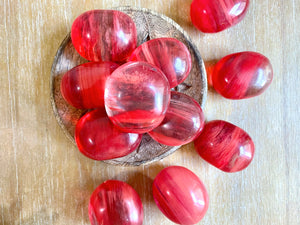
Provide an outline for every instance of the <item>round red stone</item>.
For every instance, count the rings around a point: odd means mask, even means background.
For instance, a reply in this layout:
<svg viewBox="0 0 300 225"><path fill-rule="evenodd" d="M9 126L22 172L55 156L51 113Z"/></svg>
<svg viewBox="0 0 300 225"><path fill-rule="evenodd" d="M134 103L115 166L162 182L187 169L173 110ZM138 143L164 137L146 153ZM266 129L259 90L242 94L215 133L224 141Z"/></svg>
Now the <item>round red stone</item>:
<svg viewBox="0 0 300 225"><path fill-rule="evenodd" d="M221 59L215 66L212 75L212 81L214 89L220 94L224 97L230 99L243 99L253 97L259 95L265 91L269 86L273 78L273 70L270 61L264 55L254 52L241 52L229 55Z"/></svg>
<svg viewBox="0 0 300 225"><path fill-rule="evenodd" d="M238 23L245 17L249 4L249 0L194 0L191 5L190 12L192 22L196 28L205 33L214 33L219 32L228 28Z"/></svg>
<svg viewBox="0 0 300 225"><path fill-rule="evenodd" d="M100 107L104 107L104 94L105 82L107 78L118 66L118 65L112 62L91 62L89 63L82 64L68 71L63 77L61 83L61 92L63 97L68 103L77 108L83 108L87 109Z"/></svg>
<svg viewBox="0 0 300 225"><path fill-rule="evenodd" d="M124 62L131 54L136 47L137 41L137 33L135 24L131 18L126 14L122 12L114 10L91 10L82 14L76 18L72 25L71 32L71 36L72 42L75 48L81 56L91 61L105 61Z"/></svg>
<svg viewBox="0 0 300 225"><path fill-rule="evenodd" d="M159 143L171 146L176 146L186 144L192 141L199 135L202 130L204 126L204 115L200 105L191 97L185 94L179 92L171 91L171 97L170 104L167 111L164 119L162 123L157 127L148 133L150 136Z"/></svg>
<svg viewBox="0 0 300 225"><path fill-rule="evenodd" d="M75 140L79 150L81 153L90 158L96 160L104 160L116 158L121 157L127 155L136 149L139 145L142 139L142 135L130 133L125 133L121 131L111 123L105 112L104 108L88 112L82 117L81 117L76 126L75 133Z"/></svg>
<svg viewBox="0 0 300 225"><path fill-rule="evenodd" d="M101 225L99 224L108 225L143 225L143 208L141 200L139 196L135 190L131 186L124 182L116 180L108 180L103 183L95 189L91 196L89 204L89 218L92 225Z"/></svg>
<svg viewBox="0 0 300 225"><path fill-rule="evenodd" d="M201 157L209 163L216 167L225 172L236 172L245 169L249 165L252 160L254 155L255 147L253 142L251 138L245 131L238 127L228 122L219 120L215 120L207 123L198 138L194 142L196 150Z"/></svg>
<svg viewBox="0 0 300 225"><path fill-rule="evenodd" d="M161 69L166 76L169 81L171 89L172 88L183 82L189 74L192 66L191 57L190 53L188 49L183 43L176 39L172 38L157 38L146 42L139 46L132 54L129 60L132 61L144 61L156 66Z"/></svg>
<svg viewBox="0 0 300 225"><path fill-rule="evenodd" d="M199 222L204 216L208 208L209 201L207 192L204 185L198 177L191 171L183 167L177 166L171 166L162 170L156 177L153 184L153 196L156 203L158 207L163 213L167 217L172 221L179 224L195 224Z"/></svg>
<svg viewBox="0 0 300 225"><path fill-rule="evenodd" d="M108 115L114 124L122 130L126 132L139 133L145 133L157 127L163 120L170 101L170 90L169 83L165 76L157 67L145 62L130 62L121 66L117 69L108 77L105 88L105 107Z"/></svg>

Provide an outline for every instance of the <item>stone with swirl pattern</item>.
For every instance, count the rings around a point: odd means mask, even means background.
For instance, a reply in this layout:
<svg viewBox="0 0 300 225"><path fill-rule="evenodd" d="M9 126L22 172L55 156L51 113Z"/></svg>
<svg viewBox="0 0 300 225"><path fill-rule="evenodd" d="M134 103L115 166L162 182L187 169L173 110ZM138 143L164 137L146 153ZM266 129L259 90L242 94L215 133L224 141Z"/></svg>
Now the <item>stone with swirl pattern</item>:
<svg viewBox="0 0 300 225"><path fill-rule="evenodd" d="M212 74L212 83L215 90L224 97L230 99L243 99L257 96L263 93L270 85L272 81L273 77L273 71L272 66L268 58L261 54L256 52L239 52L223 57L214 67Z"/></svg>
<svg viewBox="0 0 300 225"><path fill-rule="evenodd" d="M179 92L171 91L171 97L170 104L167 111L164 119L162 123L156 128L149 132L149 134L153 139L162 144L170 146L177 146L186 144L193 141L201 132L204 126L205 119L204 118L204 114L198 102L197 102L191 97L185 94Z"/></svg>
<svg viewBox="0 0 300 225"><path fill-rule="evenodd" d="M244 169L250 164L252 160L254 155L255 147L253 142L250 136L242 129L228 122L220 120L215 120L209 122L205 124L204 128L200 135L194 142L195 148L199 155L206 161L212 165L225 172L236 172L240 171Z"/></svg>
<svg viewBox="0 0 300 225"><path fill-rule="evenodd" d="M108 225L143 225L143 217L144 215L142 202L138 194L131 186L126 183L122 181L114 180L107 180L96 188L92 194L90 199L89 206L89 218L92 225L101 225L99 224Z"/></svg>
<svg viewBox="0 0 300 225"><path fill-rule="evenodd" d="M191 171L184 167L178 166L169 166L161 171L156 177L153 183L153 195L155 202L160 210L162 211L165 216L175 223L180 224L195 224L199 222L204 216L208 208L209 200L207 192L205 187L201 180Z"/></svg>
<svg viewBox="0 0 300 225"><path fill-rule="evenodd" d="M161 69L166 76L170 84L171 89L172 88L183 82L187 77L191 71L192 63L191 57L190 53L188 49L183 43L178 40L174 38L157 38L146 42L139 46L132 54L129 59L131 61L144 61L154 65Z"/></svg>
<svg viewBox="0 0 300 225"><path fill-rule="evenodd" d="M72 25L71 34L72 43L79 54L90 61L104 61L125 62L136 47L137 43L137 33L135 24L130 16L120 11L114 10L91 10L82 14L76 18Z"/></svg>
<svg viewBox="0 0 300 225"><path fill-rule="evenodd" d="M108 78L105 87L105 105L106 111L111 121L123 131L133 133L145 133L155 128L161 123L165 116L170 100L170 90L169 83L167 79L160 69L146 62L129 62L116 69Z"/></svg>
<svg viewBox="0 0 300 225"><path fill-rule="evenodd" d="M101 108L88 112L78 121L76 125L75 136L75 140L79 150L81 153L90 158L96 160L105 160L112 159L120 157L127 155L137 149L142 139L142 135L133 133L126 133L121 131L116 127L112 123L107 116L104 108Z"/></svg>
<svg viewBox="0 0 300 225"><path fill-rule="evenodd" d="M205 33L214 33L222 31L230 27L235 25L241 21L245 16L249 6L249 0L194 0L191 5L190 9L190 13L192 22L196 28Z"/></svg>
<svg viewBox="0 0 300 225"><path fill-rule="evenodd" d="M60 87L61 93L63 97L68 103L76 108L83 109L89 109L101 107L104 107L104 94L105 84L107 77L119 66L115 63L111 62L89 62L77 66L68 71L64 74L62 78Z"/></svg>

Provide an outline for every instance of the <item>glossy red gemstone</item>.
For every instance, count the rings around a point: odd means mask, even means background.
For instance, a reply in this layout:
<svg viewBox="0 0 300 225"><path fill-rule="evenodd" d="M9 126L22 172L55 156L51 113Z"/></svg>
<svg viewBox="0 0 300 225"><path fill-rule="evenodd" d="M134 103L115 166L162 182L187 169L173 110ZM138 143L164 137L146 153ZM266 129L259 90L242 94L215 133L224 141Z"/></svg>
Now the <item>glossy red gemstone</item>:
<svg viewBox="0 0 300 225"><path fill-rule="evenodd" d="M191 5L190 12L192 22L196 28L203 32L208 33L214 33L219 32L232 26L238 23L245 17L249 4L249 0L194 0Z"/></svg>
<svg viewBox="0 0 300 225"><path fill-rule="evenodd" d="M87 113L82 117L81 117L76 126L75 135L75 140L79 149L81 153L90 158L96 160L104 160L116 158L121 157L127 155L136 149L139 145L141 141L142 135L130 133L125 133L121 131L111 123L105 112L104 108L100 109L91 111Z"/></svg>
<svg viewBox="0 0 300 225"><path fill-rule="evenodd" d="M105 90L105 107L108 115L114 124L124 131L135 133L145 133L157 127L163 120L170 101L170 91L169 82L161 71L151 64L144 62L130 62L121 66L112 73L107 80Z"/></svg>
<svg viewBox="0 0 300 225"><path fill-rule="evenodd" d="M91 196L89 204L89 218L92 225L143 225L143 208L141 200L138 194L131 186L124 182L116 180L108 180L103 183L95 189Z"/></svg>
<svg viewBox="0 0 300 225"><path fill-rule="evenodd" d="M191 57L190 53L188 49L183 43L176 39L172 38L157 38L146 42L139 46L132 54L129 60L132 61L144 61L156 66L161 69L166 76L169 81L171 89L172 88L183 82L189 74L192 66Z"/></svg>
<svg viewBox="0 0 300 225"><path fill-rule="evenodd" d="M71 36L72 42L75 48L81 56L91 61L105 61L124 62L131 54L136 47L137 41L137 33L135 24L131 18L126 14L122 12L114 10L91 10L82 14L76 18L72 25L71 32Z"/></svg>
<svg viewBox="0 0 300 225"><path fill-rule="evenodd" d="M172 221L179 224L195 224L199 222L204 216L208 208L209 201L207 192L204 185L198 177L191 171L183 167L177 166L171 166L162 170L156 177L153 184L153 196L156 203L159 208L163 213L167 217Z"/></svg>
<svg viewBox="0 0 300 225"><path fill-rule="evenodd" d="M255 147L253 142L251 138L245 131L238 127L228 122L219 120L217 120L206 123L203 130L198 138L196 138L194 142L196 150L201 157L209 163L216 167L225 172L236 172L245 169L249 165L252 160L254 155Z"/></svg>
<svg viewBox="0 0 300 225"><path fill-rule="evenodd" d="M176 146L186 144L192 141L199 135L202 130L204 126L204 115L200 105L191 97L185 94L179 92L171 91L171 97L170 104L167 111L164 119L162 123L157 127L148 133L150 136L159 143L171 146Z"/></svg>
<svg viewBox="0 0 300 225"><path fill-rule="evenodd" d="M63 77L61 83L61 91L62 95L67 102L73 106L77 108L83 108L87 109L100 107L104 107L104 94L105 82L107 78L118 66L118 65L112 62L92 62L88 63L82 64L68 71Z"/></svg>
<svg viewBox="0 0 300 225"><path fill-rule="evenodd" d="M254 52L241 52L229 55L221 59L215 66L212 75L212 82L215 90L225 98L234 99L243 99L253 97L259 95L265 91L269 86L273 78L273 70L270 61L266 57L261 54Z"/></svg>

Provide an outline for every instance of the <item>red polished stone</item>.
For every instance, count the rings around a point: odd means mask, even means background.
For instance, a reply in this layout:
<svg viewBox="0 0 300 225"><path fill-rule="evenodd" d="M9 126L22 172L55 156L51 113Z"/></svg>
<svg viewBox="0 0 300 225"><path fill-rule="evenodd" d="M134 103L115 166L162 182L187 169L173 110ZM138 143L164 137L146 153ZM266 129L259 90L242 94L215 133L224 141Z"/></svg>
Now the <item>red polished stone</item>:
<svg viewBox="0 0 300 225"><path fill-rule="evenodd" d="M198 102L197 102L191 97L185 94L179 92L171 91L171 97L170 104L167 111L164 119L162 123L157 127L148 133L150 136L159 143L171 146L176 146L186 144L192 141L199 135L202 130L204 126L204 115L202 110Z"/></svg>
<svg viewBox="0 0 300 225"><path fill-rule="evenodd" d="M219 120L217 120L206 123L203 130L198 138L196 138L194 142L196 150L201 157L209 163L223 171L228 172L236 172L245 169L249 165L252 160L254 155L255 147L253 142L251 138L245 131L238 127L228 122Z"/></svg>
<svg viewBox="0 0 300 225"><path fill-rule="evenodd" d="M105 112L104 108L99 108L99 109L91 111L87 113L82 117L81 117L76 126L75 135L75 140L79 149L81 153L90 158L96 160L104 160L116 158L121 157L127 155L136 149L139 145L141 141L142 135L130 133L125 133L121 131L111 123Z"/></svg>
<svg viewBox="0 0 300 225"><path fill-rule="evenodd" d="M172 221L179 224L195 224L199 222L204 216L208 208L209 201L207 192L204 185L198 177L191 171L183 167L177 166L171 166L162 170L156 177L153 184L153 196L156 203L158 207L163 213L167 217Z"/></svg>
<svg viewBox="0 0 300 225"><path fill-rule="evenodd" d="M161 69L166 76L169 81L171 89L172 88L183 82L189 74L192 66L191 57L190 53L188 49L183 43L176 39L172 38L157 38L146 42L141 45L134 51L129 59L131 61L144 61L156 66Z"/></svg>
<svg viewBox="0 0 300 225"><path fill-rule="evenodd" d="M126 14L122 12L113 10L91 10L82 14L76 18L72 25L71 34L72 42L75 48L81 56L91 61L105 61L124 62L131 54L136 47L137 41L137 33L135 24L131 18Z"/></svg>
<svg viewBox="0 0 300 225"><path fill-rule="evenodd" d="M103 183L95 189L91 196L89 206L89 218L92 225L143 225L143 208L141 200L138 194L131 186L124 182L116 180L108 180Z"/></svg>
<svg viewBox="0 0 300 225"><path fill-rule="evenodd" d="M192 22L196 28L203 32L208 33L214 33L219 32L228 28L238 23L245 17L249 4L249 0L194 0L191 5L190 12Z"/></svg>
<svg viewBox="0 0 300 225"><path fill-rule="evenodd" d="M139 133L144 133L149 131L158 126L163 120L170 101L170 91L169 82L161 71L151 64L144 62L130 62L121 66L112 73L107 80L105 88L105 107L108 115L114 124L122 130L126 132Z"/></svg>
<svg viewBox="0 0 300 225"><path fill-rule="evenodd" d="M68 71L63 77L61 83L61 91L62 95L67 102L73 106L77 108L83 108L87 109L99 107L104 107L104 94L105 82L107 78L118 66L118 65L112 62L99 62L97 63L91 62L89 63L82 64Z"/></svg>
<svg viewBox="0 0 300 225"><path fill-rule="evenodd" d="M265 91L269 86L273 78L273 70L269 60L261 54L254 52L241 52L229 55L223 58L215 65L212 76L212 82L215 89L221 95L226 98L233 99L243 99L253 97L258 95Z"/></svg>

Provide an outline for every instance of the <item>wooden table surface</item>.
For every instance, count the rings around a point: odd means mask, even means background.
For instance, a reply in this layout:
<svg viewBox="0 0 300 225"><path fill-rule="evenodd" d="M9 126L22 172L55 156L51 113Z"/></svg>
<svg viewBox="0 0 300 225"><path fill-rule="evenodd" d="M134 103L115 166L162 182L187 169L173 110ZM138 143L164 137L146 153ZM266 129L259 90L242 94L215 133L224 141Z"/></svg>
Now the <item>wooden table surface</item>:
<svg viewBox="0 0 300 225"><path fill-rule="evenodd" d="M218 34L202 34L192 26L189 16L189 7L192 0L112 0L95 1L37 0L0 0L0 88L1 92L0 109L0 223L4 225L17 224L47 224L64 225L89 224L88 213L88 203L90 194L99 184L108 179L117 179L127 182L135 188L140 195L143 202L145 215L143 224L172 224L156 207L151 194L151 183L161 169L170 165L179 165L187 167L199 176L206 185L210 198L209 210L200 224L238 224L249 225L300 224L300 187L299 103L299 73L300 1L296 0L252 1L248 12L244 20L236 26ZM85 158L66 137L56 121L50 102L50 69L57 49L65 36L70 30L72 22L79 14L89 9L117 7L125 5L149 8L170 17L185 29L199 49L204 60L209 61L217 59L234 52L250 50L259 52L267 56L272 63L274 71L274 79L269 89L259 97L246 100L233 101L222 98L209 88L207 102L204 110L207 120L220 119L229 121L246 130L254 140L256 147L255 157L251 165L244 171L228 175L209 165L197 155L192 144L186 145L170 156L158 162L138 167L123 167L110 165Z"/></svg>

